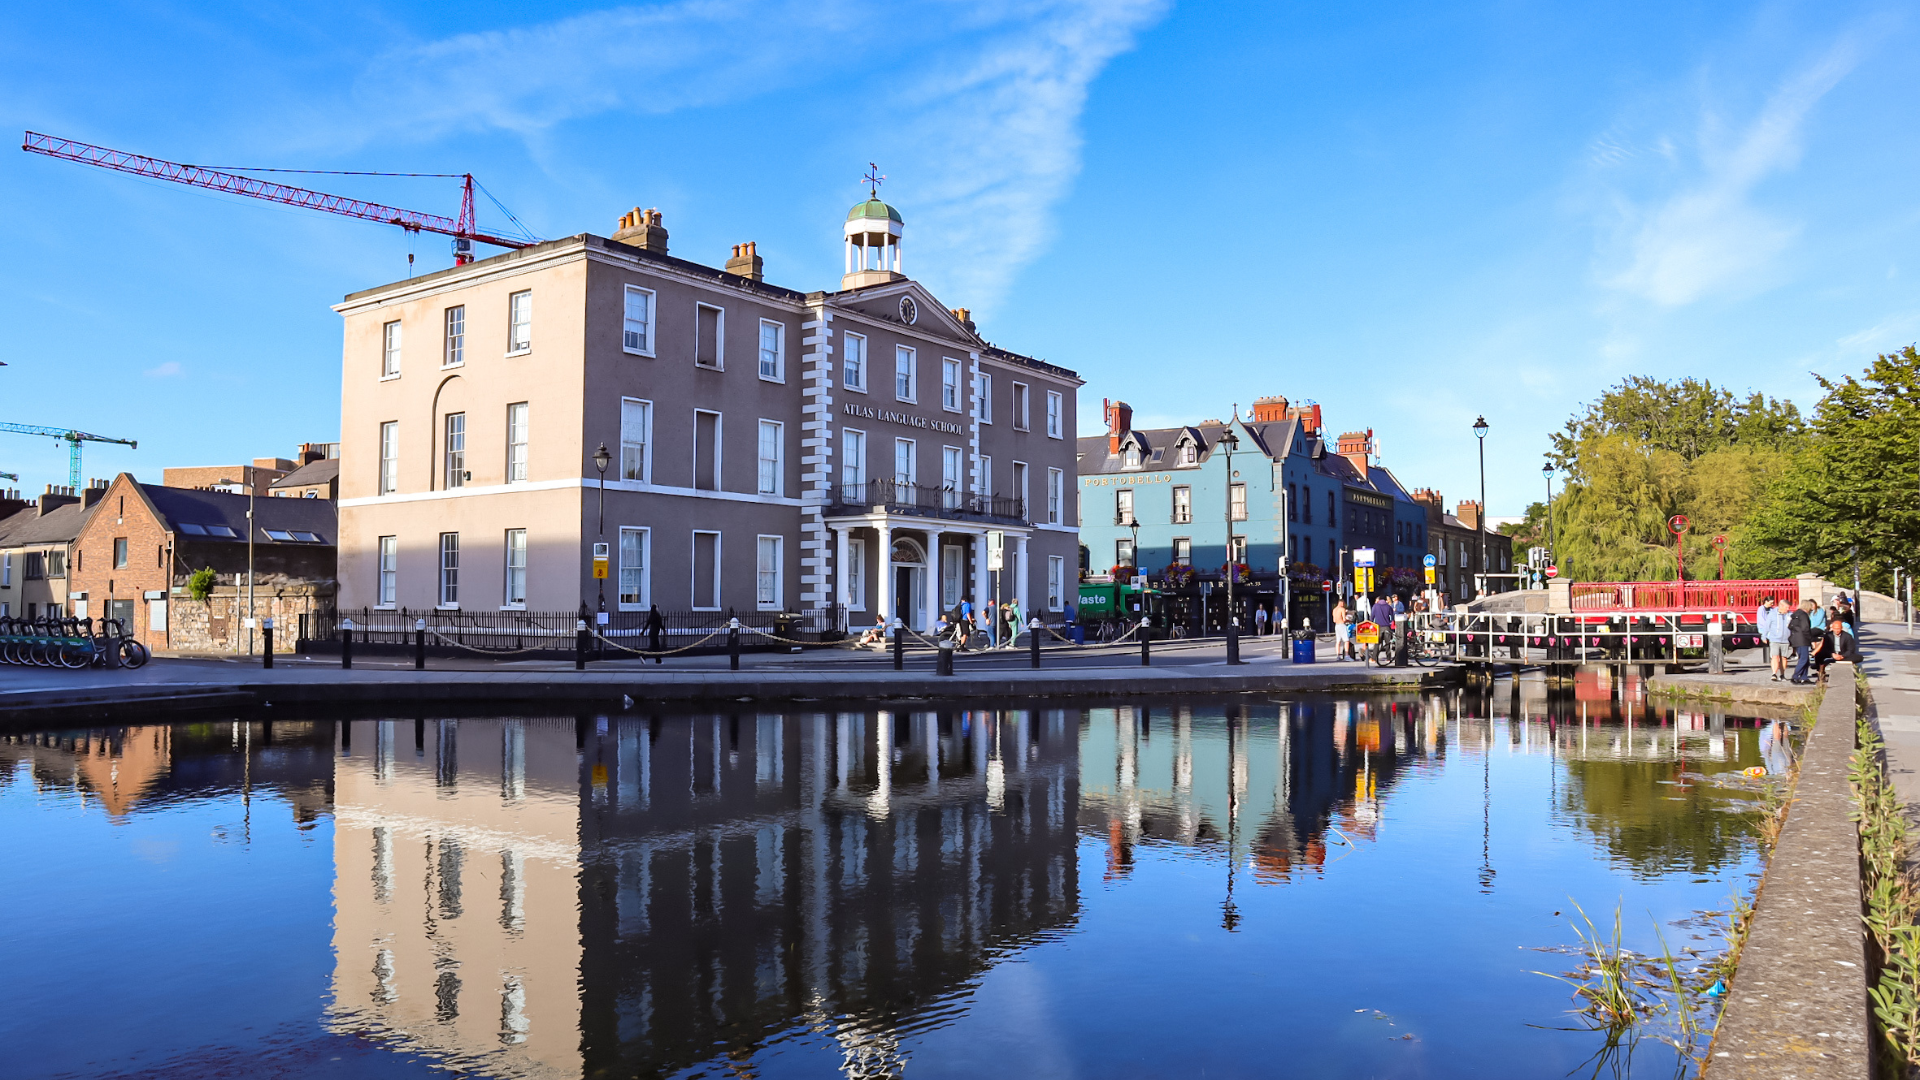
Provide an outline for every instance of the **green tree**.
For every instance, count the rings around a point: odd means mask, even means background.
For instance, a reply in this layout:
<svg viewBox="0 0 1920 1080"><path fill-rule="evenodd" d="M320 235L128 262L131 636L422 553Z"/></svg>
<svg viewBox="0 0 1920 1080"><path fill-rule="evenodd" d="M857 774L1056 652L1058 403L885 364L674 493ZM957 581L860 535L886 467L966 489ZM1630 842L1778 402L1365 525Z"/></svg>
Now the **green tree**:
<svg viewBox="0 0 1920 1080"><path fill-rule="evenodd" d="M1755 392L1743 402L1708 381L1686 378L1670 384L1645 376L1630 376L1589 405L1553 436L1554 448L1551 456L1561 468L1578 468L1581 447L1598 438L1618 434L1654 449L1670 451L1690 463L1706 454L1733 444L1785 448L1799 439L1805 426L1796 406Z"/></svg>
<svg viewBox="0 0 1920 1080"><path fill-rule="evenodd" d="M1892 567L1915 567L1920 538L1920 353L1911 345L1895 353L1880 355L1858 379L1849 375L1836 381L1816 376L1826 393L1815 409L1805 447L1772 480L1737 534L1736 559L1743 572L1771 575L1811 570L1842 580L1849 579L1857 558L1864 585L1889 588Z"/></svg>

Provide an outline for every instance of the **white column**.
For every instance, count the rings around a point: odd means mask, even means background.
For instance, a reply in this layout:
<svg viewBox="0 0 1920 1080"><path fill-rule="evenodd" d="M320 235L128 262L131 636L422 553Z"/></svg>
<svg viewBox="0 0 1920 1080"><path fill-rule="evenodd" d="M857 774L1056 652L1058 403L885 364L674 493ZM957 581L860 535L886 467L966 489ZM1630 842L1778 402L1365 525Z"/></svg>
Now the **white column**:
<svg viewBox="0 0 1920 1080"><path fill-rule="evenodd" d="M835 603L841 608L843 620L848 618L850 627L850 618L847 614L851 599L849 588L849 573L847 564L849 555L849 529L845 527L835 528L835 556L833 570L835 581L832 594L835 598Z"/></svg>
<svg viewBox="0 0 1920 1080"><path fill-rule="evenodd" d="M905 273L901 269L902 264L901 253L901 242L900 238L896 237L893 243L894 252L893 257L894 268L896 272Z"/></svg>
<svg viewBox="0 0 1920 1080"><path fill-rule="evenodd" d="M1015 557L1011 560L1015 575L1014 594L1019 603L1023 622L1032 616L1029 594L1028 537L1022 536L1017 538Z"/></svg>
<svg viewBox="0 0 1920 1080"><path fill-rule="evenodd" d="M929 528L926 533L928 551L924 587L923 609L924 613L923 624L930 632L936 624L939 610L940 569L939 564L939 531Z"/></svg>
<svg viewBox="0 0 1920 1080"><path fill-rule="evenodd" d="M987 539L984 533L975 533L970 537L974 568L971 599L976 615L985 610L985 605L989 595L989 573L987 569Z"/></svg>
<svg viewBox="0 0 1920 1080"><path fill-rule="evenodd" d="M892 594L893 582L891 558L892 530L888 524L882 523L876 527L878 550L877 566L873 592L878 606L877 615L890 621L895 613Z"/></svg>

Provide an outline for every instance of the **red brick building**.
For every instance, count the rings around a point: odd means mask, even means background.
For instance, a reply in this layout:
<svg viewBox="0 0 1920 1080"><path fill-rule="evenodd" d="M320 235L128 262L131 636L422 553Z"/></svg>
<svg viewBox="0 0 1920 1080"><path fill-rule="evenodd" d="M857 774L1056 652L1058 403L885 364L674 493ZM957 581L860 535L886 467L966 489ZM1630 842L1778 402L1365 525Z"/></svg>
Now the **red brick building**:
<svg viewBox="0 0 1920 1080"><path fill-rule="evenodd" d="M336 516L332 500L272 498L142 484L125 472L112 481L73 543L67 592L73 615L121 619L135 636L153 650L236 652L246 649L250 565L252 610L256 617L276 617L276 651L292 649L299 614L331 609L336 565ZM204 601L191 597L189 583L193 574L202 569L213 571L213 591Z"/></svg>

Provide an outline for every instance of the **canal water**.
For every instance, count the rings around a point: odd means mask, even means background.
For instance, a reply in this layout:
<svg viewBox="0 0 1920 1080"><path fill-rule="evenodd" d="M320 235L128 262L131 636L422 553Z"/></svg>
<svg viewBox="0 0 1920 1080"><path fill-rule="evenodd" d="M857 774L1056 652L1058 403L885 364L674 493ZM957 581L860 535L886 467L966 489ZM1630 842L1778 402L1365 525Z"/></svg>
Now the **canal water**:
<svg viewBox="0 0 1920 1080"><path fill-rule="evenodd" d="M1056 708L737 711L540 717L281 718L53 731L0 737L0 1038L7 1077L570 1077L1522 1077L1684 1074L1673 1047L1649 1037L1614 1048L1570 1013L1569 986L1544 976L1574 968L1576 902L1606 928L1618 909L1628 946L1658 954L1662 935L1689 968L1722 944L1701 916L1754 889L1753 768L1784 769L1793 741L1778 723L1706 709L1660 707L1590 686L1551 702L1540 682L1500 682L1490 692L1361 699L1241 697Z"/></svg>

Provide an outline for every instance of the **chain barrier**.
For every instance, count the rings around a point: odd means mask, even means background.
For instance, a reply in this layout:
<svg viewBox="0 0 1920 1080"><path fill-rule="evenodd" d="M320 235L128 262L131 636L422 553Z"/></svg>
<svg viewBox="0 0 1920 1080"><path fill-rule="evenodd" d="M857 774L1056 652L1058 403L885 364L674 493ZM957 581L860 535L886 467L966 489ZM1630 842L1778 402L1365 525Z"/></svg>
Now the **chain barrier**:
<svg viewBox="0 0 1920 1080"><path fill-rule="evenodd" d="M558 650L559 646L537 646L528 648L496 649L472 645L446 637L437 630L429 628L426 632L445 644L484 655L518 655L536 652L549 652Z"/></svg>
<svg viewBox="0 0 1920 1080"><path fill-rule="evenodd" d="M589 629L589 633L595 638L608 645L623 652L643 657L664 657L686 652L701 646L724 632L725 628L711 632L701 639L679 648L655 652L626 646L612 640L599 633L596 629Z"/></svg>

